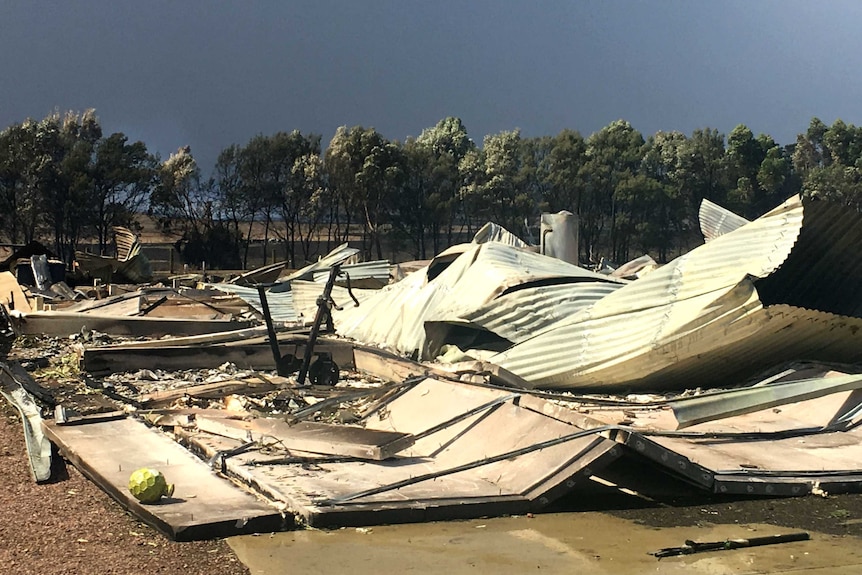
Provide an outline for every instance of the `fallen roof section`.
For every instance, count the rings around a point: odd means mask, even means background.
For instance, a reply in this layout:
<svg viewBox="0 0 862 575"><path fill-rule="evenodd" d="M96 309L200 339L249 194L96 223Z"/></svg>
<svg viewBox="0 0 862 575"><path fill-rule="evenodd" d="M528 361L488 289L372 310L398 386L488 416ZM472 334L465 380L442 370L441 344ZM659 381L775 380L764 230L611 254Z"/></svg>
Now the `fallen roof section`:
<svg viewBox="0 0 862 575"><path fill-rule="evenodd" d="M356 461L354 457L293 462L248 450L223 461L226 472L263 490L270 497L284 502L311 526L328 527L475 517L539 510L575 487L621 453L617 445L594 430L586 430L542 413L540 408L519 406L519 395L506 391L427 378L388 398L363 420L366 430L408 434L415 443L392 459L381 461ZM198 433L189 439L200 448L212 454L238 444Z"/></svg>
<svg viewBox="0 0 862 575"><path fill-rule="evenodd" d="M750 222L748 220L712 202L707 199L703 199L699 209L699 219L701 231L706 242L708 242L720 236L735 230Z"/></svg>
<svg viewBox="0 0 862 575"><path fill-rule="evenodd" d="M770 366L796 359L806 359L852 363L862 360L859 343L862 301L850 291L862 278L862 266L846 263L862 233L862 215L831 204L792 198L763 217L707 243L642 278L623 287L556 325L487 359L530 381L537 388L673 389L720 386L729 380L739 381Z"/></svg>
<svg viewBox="0 0 862 575"><path fill-rule="evenodd" d="M490 242L481 244L470 244L446 251L457 256L442 269L436 257L427 267L408 276L400 282L385 287L355 308L350 307L332 312L338 334L371 344L379 344L409 355L415 354L424 359L431 359L439 353L446 336L429 339L425 327L427 322L458 323L470 322L474 315L480 315L500 297L524 289L557 284L599 283L616 287L624 283L553 258L499 243ZM549 322L541 316L524 316L525 321ZM578 297L557 297L556 303L574 302ZM541 290L523 296L541 294Z"/></svg>
<svg viewBox="0 0 862 575"><path fill-rule="evenodd" d="M284 522L281 512L274 506L263 502L217 475L204 463L184 448L161 433L130 417L116 420L69 426L44 423L45 434L56 444L63 455L118 502L146 522L175 540L191 540L281 530ZM160 470L175 487L174 495L155 504L141 504L128 491L129 475L143 466Z"/></svg>

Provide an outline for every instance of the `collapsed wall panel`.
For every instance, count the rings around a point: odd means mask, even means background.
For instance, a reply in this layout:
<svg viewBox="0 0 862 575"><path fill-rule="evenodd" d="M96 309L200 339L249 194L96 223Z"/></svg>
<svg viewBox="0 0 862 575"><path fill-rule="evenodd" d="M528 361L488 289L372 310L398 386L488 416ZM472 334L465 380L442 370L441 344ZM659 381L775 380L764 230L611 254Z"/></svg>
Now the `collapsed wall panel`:
<svg viewBox="0 0 862 575"><path fill-rule="evenodd" d="M281 530L284 521L279 510L218 476L204 463L184 448L164 435L131 418L67 426L47 422L42 425L46 434L65 457L120 504L142 520L175 540L196 540L246 533ZM143 466L160 470L175 487L174 495L155 504L141 504L128 491L129 475Z"/></svg>
<svg viewBox="0 0 862 575"><path fill-rule="evenodd" d="M312 526L338 526L460 518L517 513L540 509L572 490L621 453L618 445L595 432L588 431L518 404L519 394L458 383L427 379L382 404L363 422L369 430L408 433L416 442L386 461L358 461L342 458L320 458L304 461L278 460L272 456L248 451L224 460L224 469L285 503ZM191 440L207 454L231 447L224 439L198 434Z"/></svg>

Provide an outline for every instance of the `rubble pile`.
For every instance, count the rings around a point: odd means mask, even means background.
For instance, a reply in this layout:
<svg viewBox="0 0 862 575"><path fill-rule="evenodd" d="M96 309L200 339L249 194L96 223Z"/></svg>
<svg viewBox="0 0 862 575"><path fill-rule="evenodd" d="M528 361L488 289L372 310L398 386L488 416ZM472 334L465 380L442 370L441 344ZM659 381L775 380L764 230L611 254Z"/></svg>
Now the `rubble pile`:
<svg viewBox="0 0 862 575"><path fill-rule="evenodd" d="M856 244L861 215L844 207L794 197L751 223L706 201L700 211L705 244L663 266L644 256L616 269L587 270L573 263L564 232L534 247L491 223L468 244L451 247L407 273L387 262L351 262L358 250L345 245L300 271L271 266L219 281L111 284L73 289L35 262L29 274L0 271L0 339L6 341L0 378L3 396L20 410L35 481L49 479L51 445L132 512L177 540L309 525L324 527L422 521L539 512L564 497L577 498L596 482L649 498L662 481L707 495L786 497L862 490L862 369L862 300ZM128 489L130 473L151 468L176 488L153 503L140 502ZM108 266L112 274L147 270L141 261L133 266ZM124 263L141 254L130 239Z"/></svg>

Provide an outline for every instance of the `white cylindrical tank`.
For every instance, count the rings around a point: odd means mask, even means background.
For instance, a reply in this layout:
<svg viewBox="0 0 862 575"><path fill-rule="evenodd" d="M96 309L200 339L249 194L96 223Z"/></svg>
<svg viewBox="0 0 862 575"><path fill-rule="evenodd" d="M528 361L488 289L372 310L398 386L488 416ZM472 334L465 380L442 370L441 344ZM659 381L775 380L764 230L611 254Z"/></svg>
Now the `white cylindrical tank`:
<svg viewBox="0 0 862 575"><path fill-rule="evenodd" d="M561 211L555 214L545 213L541 214L541 233L540 246L542 254L557 258L578 266L579 217L568 211Z"/></svg>

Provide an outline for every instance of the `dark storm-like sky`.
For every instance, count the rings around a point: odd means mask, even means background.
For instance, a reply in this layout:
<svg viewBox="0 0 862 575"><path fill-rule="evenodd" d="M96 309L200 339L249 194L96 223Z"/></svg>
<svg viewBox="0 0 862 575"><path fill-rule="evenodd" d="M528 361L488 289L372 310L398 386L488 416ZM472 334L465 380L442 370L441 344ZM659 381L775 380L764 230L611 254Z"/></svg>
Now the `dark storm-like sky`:
<svg viewBox="0 0 862 575"><path fill-rule="evenodd" d="M243 144L256 134L295 130L322 135L325 146L339 125L374 127L389 139L405 140L447 116L459 116L477 144L485 135L518 128L524 136L553 135L568 127L586 136L616 119L626 119L646 136L660 130L690 132L708 126L727 133L738 123L771 135L781 144L792 143L814 115L830 125L836 119L862 124L862 1L676 1L356 0L274 1L117 0L57 2L0 1L0 128L54 111L96 109L106 133L121 131L165 157L187 144L207 174L221 149L233 143Z"/></svg>

